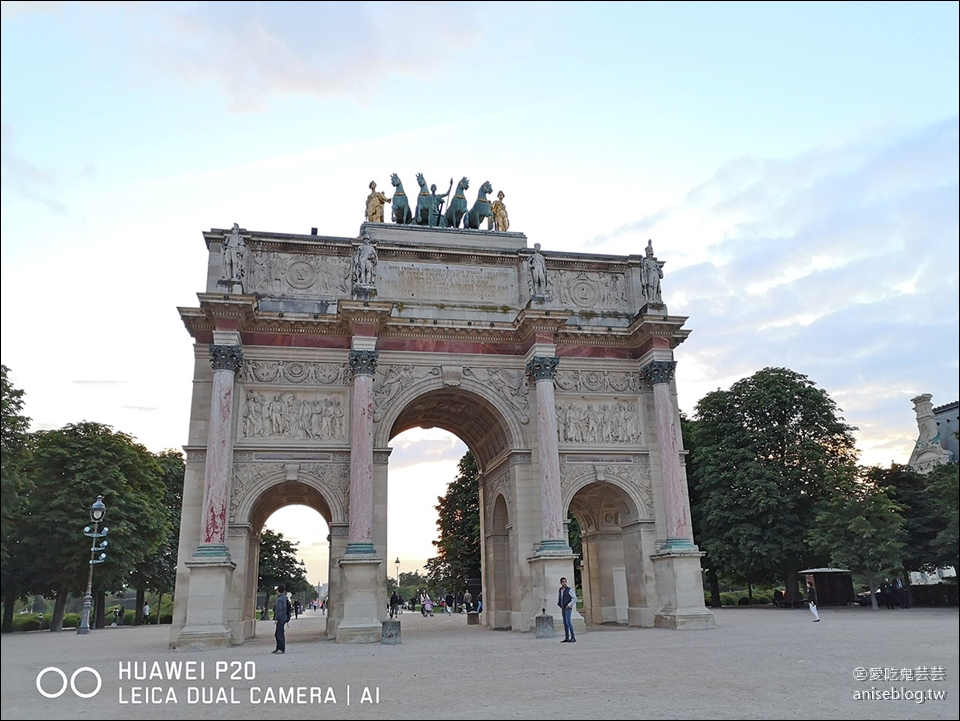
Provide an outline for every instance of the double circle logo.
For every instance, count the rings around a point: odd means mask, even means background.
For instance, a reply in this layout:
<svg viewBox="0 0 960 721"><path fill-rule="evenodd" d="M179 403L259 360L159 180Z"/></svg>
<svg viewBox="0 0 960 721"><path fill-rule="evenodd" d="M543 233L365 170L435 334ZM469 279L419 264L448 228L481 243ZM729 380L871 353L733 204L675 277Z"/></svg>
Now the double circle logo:
<svg viewBox="0 0 960 721"><path fill-rule="evenodd" d="M72 673L68 680L66 673L58 667L48 666L39 672L36 679L36 686L38 691L42 696L52 699L62 696L69 687L78 698L91 698L100 692L102 685L102 679L100 675L94 668L86 666L79 668ZM84 672L91 674L96 680L96 688L90 692L83 692L78 689L76 683L77 677ZM54 692L48 692L42 686L42 680L49 672L60 677L62 683L60 689Z"/></svg>

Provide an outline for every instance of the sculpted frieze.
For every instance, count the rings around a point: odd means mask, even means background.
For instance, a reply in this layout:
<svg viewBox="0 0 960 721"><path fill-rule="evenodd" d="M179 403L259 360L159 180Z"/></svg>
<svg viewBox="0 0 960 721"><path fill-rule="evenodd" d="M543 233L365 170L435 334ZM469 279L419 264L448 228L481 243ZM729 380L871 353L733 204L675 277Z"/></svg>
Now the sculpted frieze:
<svg viewBox="0 0 960 721"><path fill-rule="evenodd" d="M556 272L555 297L565 308L623 311L627 310L626 286L624 273L617 273L559 270Z"/></svg>
<svg viewBox="0 0 960 721"><path fill-rule="evenodd" d="M639 520L651 519L653 515L653 500L651 476L649 462L646 457L635 457L631 463L569 463L561 456L560 470L561 476L561 488L565 494L571 485L578 489L575 495L579 495L583 489L596 482L609 482L623 489L639 506L637 512ZM624 520L632 520L629 509L623 507L621 514ZM598 509L601 504L596 502Z"/></svg>
<svg viewBox="0 0 960 721"><path fill-rule="evenodd" d="M462 375L474 378L489 389L494 391L504 399L517 413L522 424L529 423L529 387L525 370L509 370L497 368L475 368L465 367Z"/></svg>
<svg viewBox="0 0 960 721"><path fill-rule="evenodd" d="M640 372L588 371L577 369L571 370L558 370L555 381L558 388L565 391L588 391L606 393L616 393L639 392L640 386Z"/></svg>
<svg viewBox="0 0 960 721"><path fill-rule="evenodd" d="M250 491L254 487L261 481L270 476L282 473L284 465L276 463L233 463L233 480L230 498L230 509L229 514L231 523L237 523L236 513L241 502Z"/></svg>
<svg viewBox="0 0 960 721"><path fill-rule="evenodd" d="M240 372L240 381L247 383L298 384L306 385L323 384L345 385L349 384L349 376L346 364L336 364L313 362L275 360L258 360L245 362Z"/></svg>
<svg viewBox="0 0 960 721"><path fill-rule="evenodd" d="M337 464L307 463L300 466L301 474L312 476L320 480L324 487L335 495L344 509L348 508L349 492L349 464Z"/></svg>
<svg viewBox="0 0 960 721"><path fill-rule="evenodd" d="M580 401L556 404L559 440L564 443L581 444L640 443L641 438L639 410L636 401L612 400L601 402L588 402Z"/></svg>
<svg viewBox="0 0 960 721"><path fill-rule="evenodd" d="M334 256L278 253L257 248L250 255L250 282L248 291L265 295L280 295L300 297L348 297L350 293L351 259Z"/></svg>
<svg viewBox="0 0 960 721"><path fill-rule="evenodd" d="M241 440L254 439L270 439L339 441L345 438L347 429L346 418L347 401L344 395L339 393L263 391L248 390L244 397L239 434Z"/></svg>

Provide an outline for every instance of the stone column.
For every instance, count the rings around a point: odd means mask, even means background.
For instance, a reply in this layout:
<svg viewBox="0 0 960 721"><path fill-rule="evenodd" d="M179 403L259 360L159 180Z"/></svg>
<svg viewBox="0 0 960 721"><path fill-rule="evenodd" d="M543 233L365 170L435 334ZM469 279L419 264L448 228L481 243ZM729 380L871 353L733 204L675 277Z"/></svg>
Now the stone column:
<svg viewBox="0 0 960 721"><path fill-rule="evenodd" d="M339 564L341 570L342 592L341 614L337 622L336 637L338 643L380 643L382 633L378 595L381 559L377 558L373 538L373 413L374 409L373 384L378 355L375 350L350 350L349 362L353 373L353 390L351 410L351 439L348 543Z"/></svg>
<svg viewBox="0 0 960 721"><path fill-rule="evenodd" d="M204 480L204 496L201 520L201 545L196 554L207 556L222 553L229 557L225 544L227 510L229 499L232 464L233 400L235 374L243 365L243 350L238 346L212 345L210 349L213 379Z"/></svg>
<svg viewBox="0 0 960 721"><path fill-rule="evenodd" d="M229 608L230 588L236 563L232 561L226 542L227 520L232 470L233 394L236 371L243 365L243 354L240 346L214 344L210 349L213 377L204 478L204 491L201 519L200 544L192 557L183 563L190 570L185 625L179 632L173 645L179 648L231 647L236 637L243 638L243 626L239 616L243 608L233 611Z"/></svg>
<svg viewBox="0 0 960 721"><path fill-rule="evenodd" d="M676 365L676 361L652 361L643 368L641 372L645 380L652 384L662 479L662 487L666 527L666 537L663 549L693 549L692 530L687 511L686 497L683 489L684 477L677 444L676 413L671 396L670 384L673 379Z"/></svg>
<svg viewBox="0 0 960 721"><path fill-rule="evenodd" d="M526 365L527 374L535 380L537 404L541 507L543 540L540 546L541 550L569 550L568 540L564 533L564 520L562 514L558 437L554 382L559 361L558 357L535 356Z"/></svg>
<svg viewBox="0 0 960 721"><path fill-rule="evenodd" d="M352 350L349 357L350 366L353 373L353 391L351 411L351 431L349 525L349 538L346 555L374 553L373 532L373 418L374 405L373 384L377 365L378 351Z"/></svg>

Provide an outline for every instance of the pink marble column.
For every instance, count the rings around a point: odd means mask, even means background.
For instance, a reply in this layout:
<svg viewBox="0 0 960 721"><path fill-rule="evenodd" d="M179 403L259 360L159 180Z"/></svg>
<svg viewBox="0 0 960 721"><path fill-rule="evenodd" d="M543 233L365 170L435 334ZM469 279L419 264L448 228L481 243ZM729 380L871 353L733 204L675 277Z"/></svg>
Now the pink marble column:
<svg viewBox="0 0 960 721"><path fill-rule="evenodd" d="M643 378L653 385L654 408L660 457L663 499L666 522L666 543L664 548L692 548L692 530L688 515L686 499L683 488L684 481L677 443L676 421L677 415L672 401L670 384L673 379L676 365L676 361L653 361L642 369Z"/></svg>
<svg viewBox="0 0 960 721"><path fill-rule="evenodd" d="M350 496L349 505L349 537L346 555L375 553L373 542L373 422L374 406L373 385L378 355L377 351L351 351L349 360L353 375L353 391L351 413Z"/></svg>
<svg viewBox="0 0 960 721"><path fill-rule="evenodd" d="M543 541L541 543L541 550L565 550L569 548L568 541L564 531L561 497L558 440L558 429L556 413L554 381L559 360L557 357L536 356L527 363L527 373L535 380L537 401L539 458Z"/></svg>
<svg viewBox="0 0 960 721"><path fill-rule="evenodd" d="M232 462L233 399L235 374L243 364L243 350L238 346L227 346L213 345L210 349L212 367L214 371L205 465L203 510L201 520L201 545L223 547L225 542Z"/></svg>

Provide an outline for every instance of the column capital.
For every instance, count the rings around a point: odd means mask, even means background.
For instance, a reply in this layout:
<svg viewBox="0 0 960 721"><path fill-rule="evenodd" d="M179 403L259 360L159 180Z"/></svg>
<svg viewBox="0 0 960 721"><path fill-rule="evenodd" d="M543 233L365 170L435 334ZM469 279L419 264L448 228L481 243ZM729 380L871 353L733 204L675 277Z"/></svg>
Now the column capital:
<svg viewBox="0 0 960 721"><path fill-rule="evenodd" d="M671 382L673 380L677 363L674 361L652 361L641 369L641 377L646 381L653 385Z"/></svg>
<svg viewBox="0 0 960 721"><path fill-rule="evenodd" d="M228 370L235 373L242 367L244 360L242 347L234 345L210 345L210 362L214 370Z"/></svg>
<svg viewBox="0 0 960 721"><path fill-rule="evenodd" d="M365 375L374 376L376 371L379 353L378 351L360 350L351 350L349 356L349 364L354 375Z"/></svg>
<svg viewBox="0 0 960 721"><path fill-rule="evenodd" d="M558 365L560 361L560 357L535 356L526 364L526 371L527 375L532 376L535 381L546 380L555 380Z"/></svg>

